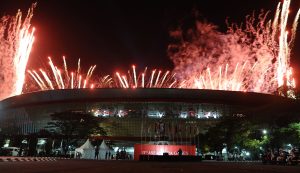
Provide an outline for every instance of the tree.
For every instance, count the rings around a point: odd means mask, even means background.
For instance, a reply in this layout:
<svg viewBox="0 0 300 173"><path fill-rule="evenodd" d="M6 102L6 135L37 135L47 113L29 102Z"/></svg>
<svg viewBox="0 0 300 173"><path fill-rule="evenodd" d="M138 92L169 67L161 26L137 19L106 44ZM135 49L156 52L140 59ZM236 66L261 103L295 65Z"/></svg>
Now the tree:
<svg viewBox="0 0 300 173"><path fill-rule="evenodd" d="M280 128L280 134L278 138L274 138L274 140L278 140L281 139L281 146L288 143L293 145L294 146L300 146L300 124L299 122L297 123L291 123L286 127Z"/></svg>
<svg viewBox="0 0 300 173"><path fill-rule="evenodd" d="M65 112L61 112L55 113L50 115L52 120L53 121L49 122L47 128L51 130L49 131L56 132L62 135L70 137L79 137L83 138L88 136L91 135L106 135L106 133L103 128L100 127L100 119L94 116L90 113L81 112L69 111L63 111Z"/></svg>
<svg viewBox="0 0 300 173"><path fill-rule="evenodd" d="M94 116L90 113L88 113L81 111L63 111L65 112L60 112L54 113L50 115L52 120L52 121L48 123L47 129L52 132L56 133L62 136L65 140L64 146L68 146L71 142L71 141L75 142L79 139L85 138L91 135L106 135L106 134L105 130L101 127L100 126L100 119ZM64 151L66 152L67 151L66 147L64 147Z"/></svg>
<svg viewBox="0 0 300 173"><path fill-rule="evenodd" d="M219 122L216 126L210 128L205 136L206 136L206 141L202 143L210 147L211 151L217 151L221 152L221 150L225 147L225 143L229 152L235 152L237 146L239 149L244 149L251 152L253 157L256 158L258 157L261 150L263 148L268 144L270 139L268 135L263 135L261 131L262 127L265 127L265 124L256 123L250 120L246 117L235 117L233 116L231 117L222 117Z"/></svg>
<svg viewBox="0 0 300 173"><path fill-rule="evenodd" d="M208 146L214 151L218 151L221 152L224 147L224 144L226 144L228 148L232 148L235 144L236 146L236 140L238 140L236 134L240 134L241 126L243 126L244 122L243 118L237 117L222 117L217 125L208 129L208 133L206 134L207 142Z"/></svg>

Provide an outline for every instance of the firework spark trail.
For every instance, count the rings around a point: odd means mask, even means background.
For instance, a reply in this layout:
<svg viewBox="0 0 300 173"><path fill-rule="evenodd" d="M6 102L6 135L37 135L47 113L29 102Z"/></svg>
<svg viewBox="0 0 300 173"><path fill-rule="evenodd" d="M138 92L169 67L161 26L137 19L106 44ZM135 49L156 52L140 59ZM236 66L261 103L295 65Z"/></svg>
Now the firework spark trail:
<svg viewBox="0 0 300 173"><path fill-rule="evenodd" d="M54 89L53 85L51 81L46 73L46 72L41 69L40 70L40 71L47 82L48 86L49 84L50 89Z"/></svg>
<svg viewBox="0 0 300 173"><path fill-rule="evenodd" d="M122 76L122 77L125 83L126 88L129 88L128 80L127 80L125 75ZM133 87L134 89L134 86Z"/></svg>
<svg viewBox="0 0 300 173"><path fill-rule="evenodd" d="M62 88L60 85L60 83L58 79L57 69L54 65L50 57L48 57L49 61L49 64L50 66L55 79L56 85L57 83L58 88Z"/></svg>
<svg viewBox="0 0 300 173"><path fill-rule="evenodd" d="M65 89L64 83L62 77L61 73L59 69L56 70L59 77L60 85L61 85L61 89Z"/></svg>
<svg viewBox="0 0 300 173"><path fill-rule="evenodd" d="M61 89L67 89L72 88L70 89L79 88L87 88L92 77L94 71L96 67L96 65L90 67L87 73L88 74L82 75L80 72L80 60L78 60L78 65L76 74L78 77L74 76L74 72L69 73L67 66L67 63L65 57L63 57L63 69L65 70L61 71L57 66L56 67L52 60L50 56L49 58L48 56L49 64L51 70L48 70L50 75L49 75L44 71L46 70L39 69L40 73L42 74L41 76L35 71L28 70L28 72L33 79L38 85L40 89L40 90Z"/></svg>
<svg viewBox="0 0 300 173"><path fill-rule="evenodd" d="M149 89L150 88L152 88L152 84L155 72L156 72L156 70L152 70L150 81Z"/></svg>
<svg viewBox="0 0 300 173"><path fill-rule="evenodd" d="M170 72L171 71L167 71L164 75L161 81L160 86L161 87L162 87L166 78Z"/></svg>
<svg viewBox="0 0 300 173"><path fill-rule="evenodd" d="M83 88L86 88L87 82L86 78L84 81Z"/></svg>
<svg viewBox="0 0 300 173"><path fill-rule="evenodd" d="M294 20L293 25L291 32L291 39L289 45L291 48L293 47L295 39L296 39L296 33L298 25L298 23L300 15L300 9L299 9Z"/></svg>
<svg viewBox="0 0 300 173"><path fill-rule="evenodd" d="M113 83L114 85L113 79L109 76L111 75L107 75L103 77L102 77L97 84L97 88L110 88L114 86Z"/></svg>
<svg viewBox="0 0 300 173"><path fill-rule="evenodd" d="M173 87L176 83L178 81L174 80L169 86L169 88L173 88Z"/></svg>
<svg viewBox="0 0 300 173"><path fill-rule="evenodd" d="M88 71L87 74L85 81L86 79L86 82L87 84L90 79L96 67L96 65L93 66L91 66Z"/></svg>
<svg viewBox="0 0 300 173"><path fill-rule="evenodd" d="M39 75L34 69L33 72L33 73L36 77L40 83L43 89L47 88L46 87L46 86L44 82Z"/></svg>
<svg viewBox="0 0 300 173"><path fill-rule="evenodd" d="M145 73L142 73L142 88L146 87L145 86L145 82L144 77L145 79Z"/></svg>
<svg viewBox="0 0 300 173"><path fill-rule="evenodd" d="M32 47L34 40L34 33L35 29L31 27L30 23L33 16L33 10L35 7L34 3L30 9L29 9L26 17L22 21L22 14L19 9L16 16L3 16L0 20L0 83L0 100L11 96L18 95L22 93L23 86L25 79L26 68L29 57Z"/></svg>
<svg viewBox="0 0 300 173"><path fill-rule="evenodd" d="M77 81L79 81L80 71L80 57L78 60L77 70L76 77Z"/></svg>
<svg viewBox="0 0 300 173"><path fill-rule="evenodd" d="M187 30L179 29L170 32L170 36L176 40L168 46L169 55L175 66L174 70L177 74L177 77L181 83L185 81L184 87L188 88L211 89L233 90L242 91L250 91L266 93L273 93L286 82L289 87L295 86L293 81L295 81L289 71L291 70L290 63L290 52L295 38L300 12L298 11L295 17L291 31L291 37L288 37L287 27L289 16L289 8L291 0L286 0L278 4L273 20L268 20L268 13L261 13L256 18L254 14L246 17L246 21L244 25L232 24L228 24L228 29L226 33L222 33L217 30L215 25L203 22L197 21L195 25L195 29L188 28ZM237 64L243 64L241 67ZM219 67L217 68L209 68L211 67Z"/></svg>
<svg viewBox="0 0 300 173"><path fill-rule="evenodd" d="M87 78L88 80L91 76L91 75L96 67L96 65L92 66L91 66L88 71L87 74Z"/></svg>
<svg viewBox="0 0 300 173"><path fill-rule="evenodd" d="M135 66L132 66L132 71L133 73L128 72L128 76L124 75L122 75L118 72L114 73L116 74L116 78L114 83L119 83L119 85L116 85L122 88L167 88L176 87L177 82L173 82L177 80L175 80L175 76L174 74L170 74L170 71L166 71L164 74L161 70L156 74L157 69L152 70L151 74L148 78L147 73L147 68L142 72L141 73L137 73L136 68ZM145 82L148 81L148 83Z"/></svg>
<svg viewBox="0 0 300 173"><path fill-rule="evenodd" d="M43 86L42 85L35 75L36 74L32 73L29 69L28 72L32 77L41 89L43 90Z"/></svg>
<svg viewBox="0 0 300 173"><path fill-rule="evenodd" d="M135 88L137 88L137 83L136 72L135 65L132 66L134 77Z"/></svg>
<svg viewBox="0 0 300 173"><path fill-rule="evenodd" d="M83 76L79 75L78 84L78 88L81 88L81 85L82 77Z"/></svg>
<svg viewBox="0 0 300 173"><path fill-rule="evenodd" d="M227 75L228 63L225 67L225 72L223 72L223 70L222 66L219 66L218 76L216 76L215 81L212 77L210 68L207 68L206 71L197 78L194 81L196 88L201 89L211 89L226 90L230 90L239 91L242 85L241 81L240 83L240 78L241 78L245 67L247 63L246 61L243 65L241 69L239 69L239 64L236 64L235 69L232 75L231 74L231 78L227 78ZM223 75L224 73L224 77Z"/></svg>
<svg viewBox="0 0 300 173"><path fill-rule="evenodd" d="M70 80L69 74L66 61L65 56L63 56L64 69L65 71L67 81L68 80Z"/></svg>
<svg viewBox="0 0 300 173"><path fill-rule="evenodd" d="M119 73L117 71L116 74L123 88L126 88L125 84L123 82L122 78L121 78Z"/></svg>
<svg viewBox="0 0 300 173"><path fill-rule="evenodd" d="M278 85L281 86L284 84L284 76L288 67L287 57L288 55L286 44L287 37L286 28L288 17L288 10L290 3L290 1L288 0L284 0L282 7L280 21L280 29L279 46L278 65L277 73Z"/></svg>
<svg viewBox="0 0 300 173"><path fill-rule="evenodd" d="M157 83L158 83L160 77L161 71L159 71L157 77L156 78L155 85L153 86L157 87Z"/></svg>
<svg viewBox="0 0 300 173"><path fill-rule="evenodd" d="M214 89L215 89L213 83L211 76L210 69L211 68L207 68L207 72L209 77L210 85L211 88Z"/></svg>
<svg viewBox="0 0 300 173"><path fill-rule="evenodd" d="M275 40L276 35L278 28L278 22L279 16L281 9L280 10L281 3L279 2L277 6L275 15L272 25L272 40Z"/></svg>
<svg viewBox="0 0 300 173"><path fill-rule="evenodd" d="M71 76L71 89L75 88L74 87L74 73L72 71Z"/></svg>

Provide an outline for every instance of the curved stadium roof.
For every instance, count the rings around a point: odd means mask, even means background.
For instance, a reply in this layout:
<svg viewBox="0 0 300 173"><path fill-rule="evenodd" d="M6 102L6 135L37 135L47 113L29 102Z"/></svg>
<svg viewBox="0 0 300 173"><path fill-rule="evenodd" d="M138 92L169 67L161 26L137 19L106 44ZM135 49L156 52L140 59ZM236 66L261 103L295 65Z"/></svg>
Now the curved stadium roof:
<svg viewBox="0 0 300 173"><path fill-rule="evenodd" d="M24 106L31 106L45 104L69 102L179 102L202 103L209 103L220 104L237 105L253 107L258 107L274 105L285 105L283 104L293 105L299 102L297 101L279 96L257 93L228 91L210 90L188 89L117 89L76 89L54 90L43 91L24 94L8 98L0 102L0 110Z"/></svg>

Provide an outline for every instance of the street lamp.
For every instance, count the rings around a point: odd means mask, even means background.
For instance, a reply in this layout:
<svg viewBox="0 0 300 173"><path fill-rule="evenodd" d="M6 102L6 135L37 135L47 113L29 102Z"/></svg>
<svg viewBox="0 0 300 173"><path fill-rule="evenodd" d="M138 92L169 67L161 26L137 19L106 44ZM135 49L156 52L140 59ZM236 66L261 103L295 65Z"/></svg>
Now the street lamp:
<svg viewBox="0 0 300 173"><path fill-rule="evenodd" d="M246 156L250 156L250 152L246 152L246 154L245 152Z"/></svg>
<svg viewBox="0 0 300 173"><path fill-rule="evenodd" d="M265 136L268 132L266 129L263 129L262 132Z"/></svg>

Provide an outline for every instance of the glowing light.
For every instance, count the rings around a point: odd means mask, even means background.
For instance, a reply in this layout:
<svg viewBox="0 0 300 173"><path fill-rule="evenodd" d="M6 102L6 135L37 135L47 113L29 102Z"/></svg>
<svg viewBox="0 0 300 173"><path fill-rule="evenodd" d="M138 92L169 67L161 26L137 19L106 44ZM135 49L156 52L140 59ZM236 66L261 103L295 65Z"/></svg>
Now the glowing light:
<svg viewBox="0 0 300 173"><path fill-rule="evenodd" d="M274 18L268 21L268 13L260 13L257 18L254 14L246 17L245 25L233 24L228 23L228 29L225 34L216 30L217 26L208 23L197 21L194 29L190 29L188 33L178 34L174 37L175 41L169 45L169 50L170 57L174 64L174 68L180 83L183 88L213 89L254 92L271 93L275 92L286 83L289 88L295 88L293 75L288 75L288 71L291 69L290 64L290 53L294 42L300 15L300 9L297 11L290 34L287 33L289 14L289 9L291 0L283 0L283 2L278 4ZM184 33L180 28L172 32L180 33Z"/></svg>
<svg viewBox="0 0 300 173"><path fill-rule="evenodd" d="M125 84L125 88L129 88L129 86L126 78L124 74L122 77Z"/></svg>
<svg viewBox="0 0 300 173"><path fill-rule="evenodd" d="M71 76L71 89L75 88L74 87L74 73L72 71Z"/></svg>
<svg viewBox="0 0 300 173"><path fill-rule="evenodd" d="M136 74L135 66L134 65L132 66L134 77L135 89L137 87L137 83Z"/></svg>
<svg viewBox="0 0 300 173"><path fill-rule="evenodd" d="M0 20L0 56L1 60L0 67L0 74L1 78L0 85L0 100L11 96L18 95L22 93L23 85L25 80L25 76L26 68L27 64L34 40L34 36L35 28L30 28L31 24L30 23L33 16L33 10L35 7L34 3L30 9L29 9L26 17L22 21L22 14L19 9L15 16L3 16Z"/></svg>
<svg viewBox="0 0 300 173"><path fill-rule="evenodd" d="M267 133L268 133L266 129L263 129L262 132L265 136Z"/></svg>
<svg viewBox="0 0 300 173"><path fill-rule="evenodd" d="M86 88L87 82L86 78L84 81L83 88Z"/></svg>
<svg viewBox="0 0 300 173"><path fill-rule="evenodd" d="M119 73L117 71L116 74L119 80L122 85L123 88L126 88L126 86L123 82L122 78L121 78Z"/></svg>
<svg viewBox="0 0 300 173"><path fill-rule="evenodd" d="M167 71L164 75L160 85L161 88L162 86L163 85L165 80L169 73L169 71Z"/></svg>
<svg viewBox="0 0 300 173"><path fill-rule="evenodd" d="M146 87L145 86L144 77L145 79L145 74L143 72L142 74L142 88Z"/></svg>
<svg viewBox="0 0 300 173"><path fill-rule="evenodd" d="M124 74L120 75L119 71L115 73L117 78L116 80L115 78L115 83L120 83L119 87L124 88L140 88L138 87L145 88L166 88L177 87L175 77L175 75L170 75L170 71L166 71L164 74L161 70L156 75L156 69L152 70L150 77L146 76L147 72L147 68L142 72L141 73L137 73L136 68L134 65L132 69L133 70L133 76L131 76L132 74L128 72L128 76Z"/></svg>
<svg viewBox="0 0 300 173"><path fill-rule="evenodd" d="M82 77L83 76L79 75L78 86L78 88L81 88L81 83Z"/></svg>
<svg viewBox="0 0 300 173"><path fill-rule="evenodd" d="M158 83L160 77L161 71L159 71L157 77L156 78L155 85L153 86L157 87L157 83Z"/></svg>
<svg viewBox="0 0 300 173"><path fill-rule="evenodd" d="M114 82L112 78L111 79L110 75L105 75L107 76L100 77L99 81L97 82L96 83L95 87L100 88L107 88L116 87Z"/></svg>
<svg viewBox="0 0 300 173"><path fill-rule="evenodd" d="M82 75L80 72L80 67L77 67L77 70L76 75L78 76L75 76L74 72L69 73L67 66L67 63L65 57L63 57L63 63L64 71L59 70L59 69L53 62L51 58L52 57L48 57L50 68L52 70L48 70L51 72L52 76L49 76L43 69L39 69L39 70L42 75L42 78L35 70L31 71L29 70L28 72L30 75L38 85L40 89L40 90L61 89L67 89L72 88L70 89L79 88L85 88L89 85L89 81L93 74L94 70L96 67L96 65L90 67L86 75ZM78 61L78 65L80 65L80 58Z"/></svg>
<svg viewBox="0 0 300 173"><path fill-rule="evenodd" d="M151 75L150 82L150 89L152 86L153 78L156 71L157 70L153 70Z"/></svg>

